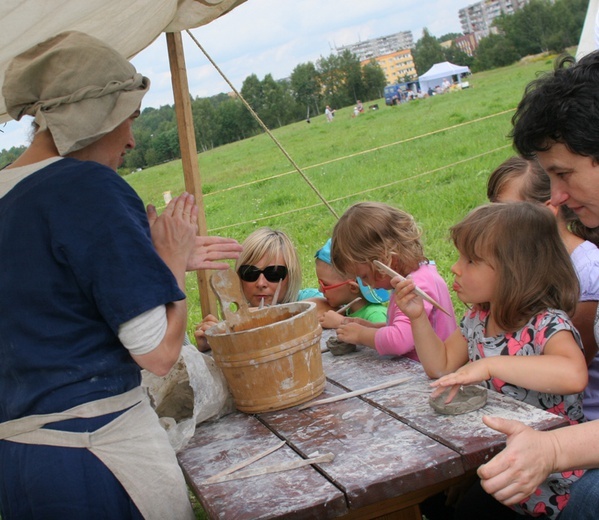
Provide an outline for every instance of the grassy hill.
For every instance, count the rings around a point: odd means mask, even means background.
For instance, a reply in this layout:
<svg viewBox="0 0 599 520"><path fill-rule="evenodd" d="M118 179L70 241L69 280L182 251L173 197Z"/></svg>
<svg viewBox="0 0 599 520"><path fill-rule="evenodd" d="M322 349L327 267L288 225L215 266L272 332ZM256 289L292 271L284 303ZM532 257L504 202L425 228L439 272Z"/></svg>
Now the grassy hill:
<svg viewBox="0 0 599 520"><path fill-rule="evenodd" d="M273 134L339 216L352 203L365 200L386 202L410 212L422 227L426 254L437 263L442 276L451 283L450 267L457 257L448 239L448 228L473 208L486 201L486 179L494 167L513 153L508 135L511 128L511 118L525 87L538 73L552 69L554 57L545 56L500 69L474 74L469 79L470 88L411 102L400 106L388 107L380 100L366 104L366 113L352 119L352 107L337 111L333 122L329 123L321 116L275 130ZM300 253L304 275L304 287L316 287L313 254L329 237L336 218L266 134L244 140L198 155L209 233L234 237L241 242L255 227L266 225L286 231L292 238ZM128 175L126 179L147 203L164 206L163 192L169 190L175 195L185 188L180 160ZM201 319L195 275L188 275L188 290L191 313L190 328ZM464 306L455 299L456 311L459 316ZM367 109L377 102L380 110Z"/></svg>

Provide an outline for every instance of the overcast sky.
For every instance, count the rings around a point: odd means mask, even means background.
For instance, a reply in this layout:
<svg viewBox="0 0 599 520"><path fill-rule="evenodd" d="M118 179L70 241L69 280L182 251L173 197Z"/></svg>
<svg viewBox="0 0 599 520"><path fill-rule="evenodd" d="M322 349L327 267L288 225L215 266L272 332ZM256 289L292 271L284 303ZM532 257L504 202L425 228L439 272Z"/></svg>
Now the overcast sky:
<svg viewBox="0 0 599 520"><path fill-rule="evenodd" d="M288 78L296 65L329 56L335 48L365 40L408 30L412 31L415 43L422 35L422 29L426 27L435 37L451 32L462 32L457 11L475 2L464 0L249 0L229 13L205 26L191 30L195 37L237 89L241 89L244 79L254 73L261 81L268 72L276 79ZM151 79L152 85L143 102L143 107L156 107L173 103L173 99L165 37L161 35L155 42L133 58L132 62L140 72ZM231 90L187 34L183 34L190 92L193 97L205 97ZM0 127L0 150L27 143L27 133L31 119L27 118L20 122L12 122Z"/></svg>

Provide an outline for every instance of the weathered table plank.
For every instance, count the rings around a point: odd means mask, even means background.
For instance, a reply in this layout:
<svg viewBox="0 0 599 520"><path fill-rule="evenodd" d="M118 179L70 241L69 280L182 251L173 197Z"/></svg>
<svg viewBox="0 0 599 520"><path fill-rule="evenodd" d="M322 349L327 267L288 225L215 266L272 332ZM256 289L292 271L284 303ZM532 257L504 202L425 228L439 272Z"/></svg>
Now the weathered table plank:
<svg viewBox="0 0 599 520"><path fill-rule="evenodd" d="M204 485L204 480L229 467L274 446L281 440L253 416L235 412L216 422L202 424L197 428L194 436L186 447L178 456L180 464L192 489L210 518L248 520L274 518L304 519L313 518L335 518L348 512L344 495L312 466L240 480ZM252 468L302 459L287 445L252 464Z"/></svg>
<svg viewBox="0 0 599 520"><path fill-rule="evenodd" d="M336 357L328 352L323 352L323 365L328 381L324 392L319 399L375 385L405 376L412 378L408 382L364 395L300 410L296 407L257 415L231 414L215 422L200 424L189 444L178 456L187 480L211 519L253 519L371 518L392 513L393 518L416 520L420 515L418 503L470 473L504 447L504 436L484 426L481 419L485 414L517 419L537 429L548 429L564 425L566 420L491 391L486 406L477 411L455 417L438 414L429 406L430 382L420 364L405 358L383 357L371 349L359 345L357 353ZM332 462L271 474L213 484L204 484L206 479L277 444L284 439L287 444L249 467L255 468L304 459L315 454L333 453L336 458ZM321 344L324 348L331 333L325 330Z"/></svg>
<svg viewBox="0 0 599 520"><path fill-rule="evenodd" d="M386 412L356 398L344 400L299 411L295 408L260 414L262 420L304 455L315 451L335 453L335 461L322 466L323 473L345 492L350 509L356 509L394 497L398 497L423 487L445 481L464 473L460 456L455 452L397 420ZM322 398L342 393L341 389L328 383Z"/></svg>
<svg viewBox="0 0 599 520"><path fill-rule="evenodd" d="M410 381L400 385L361 396L362 399L383 409L406 424L426 434L456 451L462 455L466 471L482 464L503 448L505 436L485 426L482 420L482 415L494 415L519 420L536 429L547 430L567 424L566 419L489 390L487 404L479 410L460 415L444 415L433 411L428 402L432 389L430 385L431 380L426 376L420 364L407 358L380 356L373 350L366 347L358 347L358 351L349 355L335 357L328 352L323 353L323 365L327 378L344 387L348 392L377 384L399 377L411 377Z"/></svg>

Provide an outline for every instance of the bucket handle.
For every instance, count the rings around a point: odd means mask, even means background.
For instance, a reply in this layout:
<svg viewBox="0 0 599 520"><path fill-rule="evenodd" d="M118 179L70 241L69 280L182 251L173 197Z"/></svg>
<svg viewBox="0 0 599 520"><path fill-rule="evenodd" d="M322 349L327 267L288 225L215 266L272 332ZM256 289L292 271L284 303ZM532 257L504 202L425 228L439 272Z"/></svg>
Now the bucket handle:
<svg viewBox="0 0 599 520"><path fill-rule="evenodd" d="M211 286L219 301L228 327L234 332L236 326L247 321L249 316L249 309L247 301L241 289L239 278L236 272L231 269L217 271L213 274L210 280Z"/></svg>

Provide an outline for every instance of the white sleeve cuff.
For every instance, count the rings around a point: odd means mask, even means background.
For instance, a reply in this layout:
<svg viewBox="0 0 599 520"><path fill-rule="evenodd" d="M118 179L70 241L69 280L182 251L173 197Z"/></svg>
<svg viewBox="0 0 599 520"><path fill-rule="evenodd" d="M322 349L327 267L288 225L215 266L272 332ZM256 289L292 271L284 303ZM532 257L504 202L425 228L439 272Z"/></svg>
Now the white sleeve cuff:
<svg viewBox="0 0 599 520"><path fill-rule="evenodd" d="M124 323L119 327L118 336L123 345L134 355L141 355L146 354L154 350L160 343L164 337L167 327L166 307L161 305L143 313Z"/></svg>

